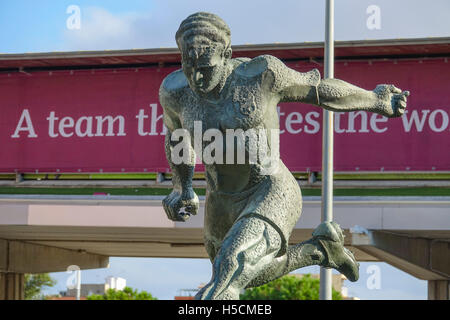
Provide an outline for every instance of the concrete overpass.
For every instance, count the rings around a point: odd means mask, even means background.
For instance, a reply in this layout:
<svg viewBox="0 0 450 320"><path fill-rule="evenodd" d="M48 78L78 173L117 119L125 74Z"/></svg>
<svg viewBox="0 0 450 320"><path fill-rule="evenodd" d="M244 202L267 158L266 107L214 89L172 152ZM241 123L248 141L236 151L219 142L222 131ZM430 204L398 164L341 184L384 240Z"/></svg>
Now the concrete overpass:
<svg viewBox="0 0 450 320"><path fill-rule="evenodd" d="M23 295L23 274L30 273L65 271L68 266L75 264L83 269L107 267L109 256L158 257L207 257L202 244L203 209L187 223L176 223L168 221L161 207L161 197L42 196L2 195L0 199L0 299L20 299ZM384 261L421 279L429 281L429 299L449 299L450 261L450 197L357 197L351 198L335 197L335 220L345 228L347 246L353 250L360 261ZM0 55L0 72L9 78L4 83L25 82L19 75L30 81L34 72L45 72L50 78L59 72L66 72L72 77L80 71L97 76L102 71L109 71L116 76L126 70L139 75L154 69L155 73L180 64L180 54L177 48L163 49L18 54ZM404 63L425 67L428 62L439 61L441 71L448 66L450 38L427 38L336 42L336 61L341 64L343 71L354 63L364 62L373 73L377 62L392 61L391 69ZM97 186L94 182L59 179L60 174L76 172L77 179L90 179L90 175L103 172L105 164L96 159L98 166L94 171L85 168L81 171L79 162L75 162L74 171L60 170L62 164L37 166L35 155L65 154L59 145L51 153L42 148L36 148L37 153L25 153L29 144L23 144L17 163L2 173L16 174L16 181L0 181L0 186L27 187L68 187ZM285 61L320 66L323 55L323 43L294 43L233 46L234 57L255 57L262 54L274 55ZM402 180L398 177L379 179L385 169L384 164L374 172L378 177L369 177L362 181L335 181L335 188L348 188L449 187L449 177L429 180L414 181L409 177ZM292 235L291 242L295 243L309 238L313 229L320 223L320 198L305 197L304 212ZM429 146L437 147L438 157L411 144L411 150L420 150L428 155L427 160L433 160L422 167L430 177L443 170L448 175L447 139L437 140L426 140ZM447 81L442 83L442 91L436 90L435 73L433 82L427 82L428 77L417 77L423 82L422 93L433 89L434 106L448 106ZM108 186L117 188L144 187L170 187L171 181L151 181L146 178L142 183L115 180ZM25 175L44 173L45 184L40 181L22 181ZM308 187L316 188L321 185L314 173L309 172ZM84 105L96 112L95 105L86 100L74 100L76 107ZM432 104L429 95L424 95L422 102L416 100L419 107ZM157 89L152 99L147 86L139 98L148 95L150 101L157 101ZM26 170L16 170L24 160L28 160L31 167ZM417 175L416 169L409 167L393 169ZM30 95L32 102L46 100L37 94ZM100 90L106 95L97 101L106 101L111 91ZM409 66L400 72L409 76L413 75ZM81 149L72 144L68 149L83 154ZM11 154L11 149L4 145L5 157ZM204 189L204 181L194 183ZM441 159L442 168L433 163ZM121 167L115 172L121 174L125 168ZM82 177L81 172L90 174L88 178ZM386 157L386 165L393 159ZM12 90L7 85L5 94ZM418 99L419 94L414 94L412 99ZM21 102L25 96L18 93ZM353 169L359 175L359 166ZM142 169L147 172L147 163ZM445 137L446 130L439 137ZM69 102L64 100L61 107Z"/></svg>
<svg viewBox="0 0 450 320"><path fill-rule="evenodd" d="M168 221L161 205L162 196L83 196L1 195L0 200L0 299L18 299L23 295L23 274L65 271L69 265L77 265L84 269L107 267L109 257L169 257L206 258L202 237L204 209L204 198L201 198L200 213L185 223ZM359 261L384 261L420 279L429 281L429 299L449 299L450 260L450 197L335 197L334 219L345 229L345 244L354 252ZM291 244L309 239L312 231L320 222L320 197L305 197L303 213L290 239Z"/></svg>

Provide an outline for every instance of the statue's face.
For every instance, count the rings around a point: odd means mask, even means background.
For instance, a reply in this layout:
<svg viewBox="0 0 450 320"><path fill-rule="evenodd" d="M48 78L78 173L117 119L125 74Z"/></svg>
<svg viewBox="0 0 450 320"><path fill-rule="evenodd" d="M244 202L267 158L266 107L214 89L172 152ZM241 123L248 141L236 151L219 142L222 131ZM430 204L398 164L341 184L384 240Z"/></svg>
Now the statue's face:
<svg viewBox="0 0 450 320"><path fill-rule="evenodd" d="M193 42L184 46L182 56L182 68L192 90L200 95L205 95L217 87L224 74L224 68L226 61L224 53L223 46L212 43L197 43Z"/></svg>

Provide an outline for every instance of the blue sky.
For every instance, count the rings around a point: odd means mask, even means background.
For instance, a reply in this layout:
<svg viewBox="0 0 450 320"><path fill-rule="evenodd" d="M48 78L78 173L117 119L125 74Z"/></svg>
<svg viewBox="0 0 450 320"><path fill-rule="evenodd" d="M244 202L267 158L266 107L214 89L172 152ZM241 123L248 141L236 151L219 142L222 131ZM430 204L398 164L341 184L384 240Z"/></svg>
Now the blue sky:
<svg viewBox="0 0 450 320"><path fill-rule="evenodd" d="M233 44L289 42L322 41L324 29L324 1L303 0L278 0L217 1L205 0L178 1L172 0L130 0L124 1L102 0L17 0L13 1L0 1L0 53L48 52L53 51L104 50L142 48L175 47L174 33L182 19L195 11L208 11L220 15L231 27ZM352 40L398 38L444 37L450 35L450 0L421 1L417 0L340 0L336 2L335 33L336 40ZM109 275L125 277L131 287L149 291L160 299L171 299L182 288L196 288L200 283L209 281L211 270L210 261L203 259L111 258L111 265L109 269L83 271L83 283L100 283ZM374 263L361 263L361 280L354 284L346 282L350 294L365 299L426 299L426 282L414 278L384 263L376 263L382 271L381 289L368 290L366 268ZM81 29L69 30L65 23L70 16L66 11L70 5L77 5L81 11ZM371 4L380 8L380 29L368 29L366 22L370 15L365 12ZM57 287L46 292L53 293L65 289L65 282L69 275L65 273L56 273L52 274L58 281ZM319 268L305 268L300 271L318 273Z"/></svg>
<svg viewBox="0 0 450 320"><path fill-rule="evenodd" d="M132 0L124 1L102 0L17 0L13 1L0 1L0 53L96 50L142 48L175 47L174 33L182 19L195 11L208 11L219 14L231 27L233 44L287 42L322 41L324 26L324 1L298 0L249 0L245 1L175 0ZM446 0L420 1L416 0L336 0L335 35L337 40L351 40L393 38L409 38L449 36L450 22L448 18L450 1ZM81 11L81 28L77 30L67 30L66 21L71 15L65 12L70 5L77 5ZM366 23L370 15L365 12L370 5L376 5L380 10L380 29L369 29Z"/></svg>

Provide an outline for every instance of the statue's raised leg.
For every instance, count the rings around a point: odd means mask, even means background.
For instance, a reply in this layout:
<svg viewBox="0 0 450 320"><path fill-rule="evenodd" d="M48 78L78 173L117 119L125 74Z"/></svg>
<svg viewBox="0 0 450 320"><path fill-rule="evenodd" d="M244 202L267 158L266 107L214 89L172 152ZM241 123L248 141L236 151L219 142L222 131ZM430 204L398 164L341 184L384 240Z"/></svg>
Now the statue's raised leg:
<svg viewBox="0 0 450 320"><path fill-rule="evenodd" d="M213 262L213 275L211 281L196 294L196 299L238 299L240 290L247 287L259 286L273 280L299 268L312 265L334 268L343 274L351 281L356 281L359 276L359 265L350 251L344 247L344 237L341 229L335 222L326 222L319 225L313 233L313 238L300 244L289 246L286 254L280 257L276 257L282 243L279 233L268 223L256 217L248 217L237 221L227 234L220 249Z"/></svg>
<svg viewBox="0 0 450 320"><path fill-rule="evenodd" d="M297 269L308 266L317 265L335 269L346 276L351 281L357 281L359 277L359 264L354 257L350 250L344 248L344 236L340 227L334 222L323 222L313 232L313 238L301 243L294 245L288 246L287 254L277 260L273 260L262 272L247 285L247 287L254 287L262 285ZM279 264L283 264L282 268Z"/></svg>

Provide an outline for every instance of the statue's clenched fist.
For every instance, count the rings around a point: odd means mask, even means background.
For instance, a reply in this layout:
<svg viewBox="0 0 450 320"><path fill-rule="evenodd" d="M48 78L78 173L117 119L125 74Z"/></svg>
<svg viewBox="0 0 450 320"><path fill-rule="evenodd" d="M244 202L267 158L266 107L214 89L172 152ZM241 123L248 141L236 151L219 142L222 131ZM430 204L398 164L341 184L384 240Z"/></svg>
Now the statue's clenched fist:
<svg viewBox="0 0 450 320"><path fill-rule="evenodd" d="M190 215L196 215L198 211L199 205L199 199L192 188L182 192L176 191L178 190L173 190L167 197L163 199L163 206L166 213L169 219L173 221L185 221L189 219Z"/></svg>
<svg viewBox="0 0 450 320"><path fill-rule="evenodd" d="M406 108L407 97L410 95L409 91L404 91L392 85L380 84L373 91L376 95L378 99L376 103L376 112L387 117L399 117L403 115Z"/></svg>

